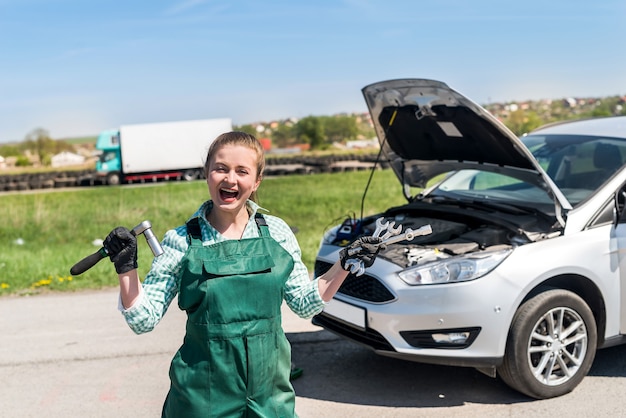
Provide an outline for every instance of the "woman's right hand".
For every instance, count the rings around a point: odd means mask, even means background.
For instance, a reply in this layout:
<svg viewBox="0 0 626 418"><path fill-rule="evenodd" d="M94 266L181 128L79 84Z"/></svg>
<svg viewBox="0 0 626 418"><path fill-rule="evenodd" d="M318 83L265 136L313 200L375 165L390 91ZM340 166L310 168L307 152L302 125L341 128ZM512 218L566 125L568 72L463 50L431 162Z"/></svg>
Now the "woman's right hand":
<svg viewBox="0 0 626 418"><path fill-rule="evenodd" d="M115 267L117 273L120 274L126 273L138 267L137 260L137 241L135 236L125 227L118 227L111 231L104 241L103 245Z"/></svg>

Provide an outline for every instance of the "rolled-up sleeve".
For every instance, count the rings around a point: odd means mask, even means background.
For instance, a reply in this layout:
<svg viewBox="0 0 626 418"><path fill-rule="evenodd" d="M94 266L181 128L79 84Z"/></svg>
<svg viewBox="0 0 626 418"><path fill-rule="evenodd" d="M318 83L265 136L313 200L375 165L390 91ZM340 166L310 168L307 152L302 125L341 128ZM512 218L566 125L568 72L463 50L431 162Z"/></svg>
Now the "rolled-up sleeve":
<svg viewBox="0 0 626 418"><path fill-rule="evenodd" d="M180 262L184 255L187 248L186 235L186 227L182 226L176 229L167 231L161 244L164 251L162 255L154 259L150 270L142 284L142 293L138 300L130 308L122 310L122 314L129 326L135 333L139 334L151 331L160 321L178 292L180 281L179 273Z"/></svg>

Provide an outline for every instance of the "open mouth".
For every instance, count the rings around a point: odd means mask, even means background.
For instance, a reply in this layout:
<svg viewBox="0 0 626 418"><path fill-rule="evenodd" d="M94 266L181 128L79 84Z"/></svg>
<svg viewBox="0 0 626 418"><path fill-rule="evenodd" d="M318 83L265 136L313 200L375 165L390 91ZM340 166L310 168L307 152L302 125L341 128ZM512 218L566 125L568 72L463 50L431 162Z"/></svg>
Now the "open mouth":
<svg viewBox="0 0 626 418"><path fill-rule="evenodd" d="M235 200L238 196L238 191L235 191L227 189L220 189L219 194L220 192L220 198L225 201L230 201Z"/></svg>

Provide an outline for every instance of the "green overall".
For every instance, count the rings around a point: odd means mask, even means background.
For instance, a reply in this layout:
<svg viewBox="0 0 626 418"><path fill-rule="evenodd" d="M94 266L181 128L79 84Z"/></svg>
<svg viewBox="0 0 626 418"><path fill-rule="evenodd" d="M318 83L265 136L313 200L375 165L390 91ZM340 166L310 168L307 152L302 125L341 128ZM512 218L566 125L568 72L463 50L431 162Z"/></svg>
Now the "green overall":
<svg viewBox="0 0 626 418"><path fill-rule="evenodd" d="M186 333L183 344L173 359L170 368L171 387L163 408L163 417L295 417L295 394L289 381L291 349L281 327L281 308L285 283L294 265L291 255L272 239L264 218L256 215L260 237L225 241L206 246L202 244L198 219L194 218L187 223L189 247L182 260L181 281L178 299L179 307L187 312Z"/></svg>

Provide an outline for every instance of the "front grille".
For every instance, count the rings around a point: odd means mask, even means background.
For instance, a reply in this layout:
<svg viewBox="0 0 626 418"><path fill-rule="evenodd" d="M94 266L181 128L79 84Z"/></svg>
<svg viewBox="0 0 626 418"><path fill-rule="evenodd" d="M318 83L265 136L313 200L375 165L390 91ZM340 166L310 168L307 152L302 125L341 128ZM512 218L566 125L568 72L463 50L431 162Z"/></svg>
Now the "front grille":
<svg viewBox="0 0 626 418"><path fill-rule="evenodd" d="M394 295L377 279L366 274L358 277L350 273L337 292L357 299L375 303L382 303L391 301L395 299ZM317 260L315 264L314 274L317 278L329 270L332 264Z"/></svg>
<svg viewBox="0 0 626 418"><path fill-rule="evenodd" d="M348 325L323 312L313 317L312 323L334 333L376 350L389 351L396 351L381 334L369 328L364 331Z"/></svg>

